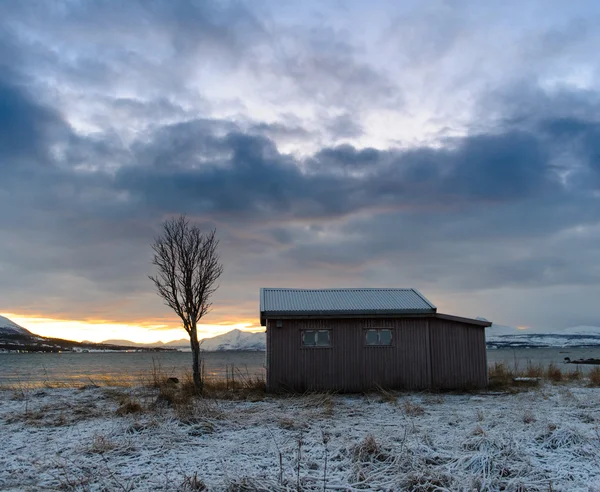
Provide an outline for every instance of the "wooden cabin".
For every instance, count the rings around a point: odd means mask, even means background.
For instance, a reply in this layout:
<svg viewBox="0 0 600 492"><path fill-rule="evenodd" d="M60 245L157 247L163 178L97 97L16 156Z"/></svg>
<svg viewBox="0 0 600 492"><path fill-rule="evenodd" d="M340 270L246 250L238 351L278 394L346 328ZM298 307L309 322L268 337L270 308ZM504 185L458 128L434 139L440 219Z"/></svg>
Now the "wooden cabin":
<svg viewBox="0 0 600 492"><path fill-rule="evenodd" d="M479 388L487 386L487 364L485 338L485 327L491 326L491 322L437 313L437 308L416 289L303 289L261 288L260 293L260 323L266 327L266 360L267 386L269 391L289 391L326 390L345 392L359 392L377 388L394 389L456 389Z"/></svg>

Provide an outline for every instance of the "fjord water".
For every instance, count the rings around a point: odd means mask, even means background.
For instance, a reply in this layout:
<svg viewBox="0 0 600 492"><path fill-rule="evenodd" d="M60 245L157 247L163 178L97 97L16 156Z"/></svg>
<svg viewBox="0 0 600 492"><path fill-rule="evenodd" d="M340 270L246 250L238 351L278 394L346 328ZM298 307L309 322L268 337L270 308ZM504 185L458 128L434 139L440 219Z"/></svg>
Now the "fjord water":
<svg viewBox="0 0 600 492"><path fill-rule="evenodd" d="M600 346L588 348L519 348L487 349L487 355L488 365L492 366L496 363L501 363L514 370L523 370L527 368L529 364L534 365L541 365L546 368L552 363L558 366L563 370L569 372L578 369L585 373L591 369L594 365L578 364L565 364L565 357L572 360L587 359L600 359Z"/></svg>
<svg viewBox="0 0 600 492"><path fill-rule="evenodd" d="M34 386L41 386L45 384L73 384L78 385L93 384L141 384L151 382L155 370L169 377L181 377L190 371L191 357L190 352L116 353L66 353L54 354L36 353L0 354L0 386L12 386L23 384ZM600 358L600 347L592 348L493 349L487 351L488 364L503 363L510 368L524 369L530 364L547 366L552 362L565 370L574 371L578 366L584 373L593 366L586 365L564 364L564 357L572 359ZM205 365L205 372L208 378L226 377L226 368L235 365L234 375L236 379L252 377L265 377L265 352L228 351L226 352L207 352L203 354Z"/></svg>
<svg viewBox="0 0 600 492"><path fill-rule="evenodd" d="M0 354L0 386L12 386L23 384L34 386L49 384L73 384L77 385L94 384L144 384L152 381L154 372L170 377L182 377L191 372L192 356L190 352L106 352L102 353L22 353ZM245 378L264 377L265 352L235 351L207 352L203 354L205 373L207 378L225 377L226 373L234 365L234 377L238 379Z"/></svg>

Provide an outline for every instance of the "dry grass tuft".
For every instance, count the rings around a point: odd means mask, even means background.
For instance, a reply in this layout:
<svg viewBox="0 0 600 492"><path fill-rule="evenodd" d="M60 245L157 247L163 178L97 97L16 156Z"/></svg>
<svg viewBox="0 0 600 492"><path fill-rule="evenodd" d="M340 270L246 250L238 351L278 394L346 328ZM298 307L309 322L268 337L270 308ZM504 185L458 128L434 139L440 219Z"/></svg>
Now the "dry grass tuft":
<svg viewBox="0 0 600 492"><path fill-rule="evenodd" d="M496 363L488 369L488 388L493 390L516 391L527 388L539 386L540 380L544 377L548 377L548 372L544 369L542 365L536 365L528 364L527 369L523 371L513 370L509 369L504 363Z"/></svg>
<svg viewBox="0 0 600 492"><path fill-rule="evenodd" d="M143 411L142 407L140 403L134 400L129 400L122 403L116 411L117 415L121 416L140 413Z"/></svg>
<svg viewBox="0 0 600 492"><path fill-rule="evenodd" d="M130 400L130 394L123 390L112 388L106 388L102 391L104 398L108 400L112 400L121 405Z"/></svg>
<svg viewBox="0 0 600 492"><path fill-rule="evenodd" d="M28 395L28 390L24 388L16 388L12 390L11 400L16 401L23 401L27 399Z"/></svg>
<svg viewBox="0 0 600 492"><path fill-rule="evenodd" d="M283 417L278 420L278 426L282 428L288 430L294 430L298 427L297 426L296 422L292 419L285 417Z"/></svg>
<svg viewBox="0 0 600 492"><path fill-rule="evenodd" d="M178 404L183 404L188 403L192 396L188 392L182 391L178 388L174 387L170 385L165 384L158 387L159 391L155 402L155 406L172 406Z"/></svg>
<svg viewBox="0 0 600 492"><path fill-rule="evenodd" d="M523 418L524 419L522 419L525 424L529 424L535 422L536 420L531 410L526 410L524 413Z"/></svg>
<svg viewBox="0 0 600 492"><path fill-rule="evenodd" d="M381 401L389 403L394 404L396 403L398 398L396 394L394 392L387 390L380 386L377 386L377 391L381 398Z"/></svg>
<svg viewBox="0 0 600 492"><path fill-rule="evenodd" d="M97 417L103 413L92 403L76 403L59 401L40 406L26 408L24 412L16 412L7 416L4 420L8 423L15 423L20 422L37 427L59 427L73 424L82 421Z"/></svg>
<svg viewBox="0 0 600 492"><path fill-rule="evenodd" d="M182 403L176 403L173 407L174 414L179 421L187 425L193 426L199 434L209 433L214 431L214 421L224 419L225 415L213 401L205 399L193 399Z"/></svg>
<svg viewBox="0 0 600 492"><path fill-rule="evenodd" d="M229 479L224 492L270 492L274 490L282 490L282 487L278 484L273 483L268 480L249 477L243 477L239 478ZM298 483L297 490L306 490L301 486L303 485ZM294 489L285 488L285 490L292 490Z"/></svg>
<svg viewBox="0 0 600 492"><path fill-rule="evenodd" d="M196 471L193 476L185 476L183 481L179 489L179 490L187 492L188 491L207 491L208 488L204 481L199 478Z"/></svg>
<svg viewBox="0 0 600 492"><path fill-rule="evenodd" d="M103 454L113 450L117 447L116 443L107 437L102 435L95 435L91 444L88 450L89 453L98 454Z"/></svg>
<svg viewBox="0 0 600 492"><path fill-rule="evenodd" d="M452 490L452 479L451 475L427 467L427 468L409 473L401 484L402 490L419 491L428 491Z"/></svg>
<svg viewBox="0 0 600 492"><path fill-rule="evenodd" d="M264 379L259 377L251 377L244 379L238 378L234 382L221 379L217 379L205 381L204 388L204 396L217 399L230 400L239 400L260 401L264 399L266 394L266 383Z"/></svg>
<svg viewBox="0 0 600 492"><path fill-rule="evenodd" d="M486 433L483 428L479 425L477 425L470 435L475 436L485 436L486 434Z"/></svg>
<svg viewBox="0 0 600 492"><path fill-rule="evenodd" d="M361 442L352 448L352 454L356 462L384 461L390 456L383 447L379 445L375 438L372 434L368 434Z"/></svg>
<svg viewBox="0 0 600 492"><path fill-rule="evenodd" d="M550 380L554 382L561 382L563 379L563 374L560 368L555 365L554 363L550 363L548 366L546 373L546 377Z"/></svg>
<svg viewBox="0 0 600 492"><path fill-rule="evenodd" d="M406 415L411 417L420 416L424 415L425 411L423 407L409 400L406 400L403 405L403 409Z"/></svg>
<svg viewBox="0 0 600 492"><path fill-rule="evenodd" d="M355 456L360 457L371 456L379 453L379 445L376 440L372 434L368 434L359 445L354 448L354 452ZM361 461L365 461L362 458Z"/></svg>
<svg viewBox="0 0 600 492"><path fill-rule="evenodd" d="M494 365L488 369L488 374L489 384L488 386L492 389L500 389L505 388L512 385L514 376L513 372L508 369L503 363L494 363Z"/></svg>
<svg viewBox="0 0 600 492"><path fill-rule="evenodd" d="M570 381L578 381L583 379L583 373L578 367L573 371L572 371L565 373L565 377Z"/></svg>
<svg viewBox="0 0 600 492"><path fill-rule="evenodd" d="M264 399L266 392L266 383L264 378L243 373L236 369L237 373L235 378L205 378L203 390L200 395L196 390L191 373L184 374L181 383L178 378L169 377L161 371L159 365L153 364L152 378L149 386L160 390L157 402L169 405L186 403L197 397L228 400L239 400L260 401Z"/></svg>
<svg viewBox="0 0 600 492"><path fill-rule="evenodd" d="M332 417L334 413L335 403L333 398L332 393L326 392L321 393L305 393L302 397L303 406L309 408L315 409L319 411L323 416L328 417Z"/></svg>
<svg viewBox="0 0 600 492"><path fill-rule="evenodd" d="M600 387L600 366L596 366L592 368L588 374L589 384L590 386L599 387Z"/></svg>
<svg viewBox="0 0 600 492"><path fill-rule="evenodd" d="M543 378L545 374L544 368L543 364L540 363L535 365L530 362L529 362L525 371L522 375L522 376L532 378Z"/></svg>

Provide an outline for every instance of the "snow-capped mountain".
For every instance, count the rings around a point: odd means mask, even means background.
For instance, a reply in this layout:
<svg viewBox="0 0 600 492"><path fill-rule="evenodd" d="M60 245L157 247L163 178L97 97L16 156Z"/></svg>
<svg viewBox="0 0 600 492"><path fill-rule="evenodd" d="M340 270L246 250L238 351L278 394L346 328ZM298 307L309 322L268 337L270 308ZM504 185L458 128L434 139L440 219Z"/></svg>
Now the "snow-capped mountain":
<svg viewBox="0 0 600 492"><path fill-rule="evenodd" d="M262 351L266 350L266 341L264 332L254 333L235 329L231 331L214 337L201 339L201 350L206 351L233 351L237 350L256 351ZM188 350L190 349L190 344L189 339L182 339L165 343L159 342L148 344L143 344L125 340L106 340L101 343L105 344L136 347L164 347Z"/></svg>
<svg viewBox="0 0 600 492"><path fill-rule="evenodd" d="M517 348L521 347L525 348L562 347L600 347L600 327L590 326L581 326L571 327L550 332L542 332L531 330L522 330L517 328L494 324L486 330L486 342L488 347L503 348Z"/></svg>
<svg viewBox="0 0 600 492"><path fill-rule="evenodd" d="M571 327L560 330L558 333L566 335L579 335L586 336L584 335L600 336L600 327L595 326L578 325L580 326Z"/></svg>
<svg viewBox="0 0 600 492"><path fill-rule="evenodd" d="M24 328L5 317L0 316L0 334L5 335L16 335L33 336L33 334Z"/></svg>
<svg viewBox="0 0 600 492"><path fill-rule="evenodd" d="M255 333L242 331L237 328L227 333L210 338L203 339L201 345L201 349L207 351L245 350L262 351L266 350L266 338L264 332Z"/></svg>

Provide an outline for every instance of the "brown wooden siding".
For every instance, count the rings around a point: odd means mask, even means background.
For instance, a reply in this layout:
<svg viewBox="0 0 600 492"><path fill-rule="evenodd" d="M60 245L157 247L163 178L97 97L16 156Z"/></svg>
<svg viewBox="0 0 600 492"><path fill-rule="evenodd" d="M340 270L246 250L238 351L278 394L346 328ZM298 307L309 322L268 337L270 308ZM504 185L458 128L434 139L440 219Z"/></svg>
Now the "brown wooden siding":
<svg viewBox="0 0 600 492"><path fill-rule="evenodd" d="M431 339L431 356L434 363L432 367L432 387L449 389L464 388L479 388L487 385L487 358L485 342L485 331L482 327L457 322L438 319L430 319Z"/></svg>
<svg viewBox="0 0 600 492"><path fill-rule="evenodd" d="M458 381L467 382L454 387L485 385L487 380L484 331L481 327L471 327L462 323L425 318L380 318L376 319L284 319L282 328L277 328L275 320L267 320L267 384L270 391L287 390L301 391L310 390L364 391L376 387L406 389L420 389L434 387L449 387ZM302 347L301 342L301 331L307 330L331 329L331 347ZM364 330L370 328L392 329L393 342L391 347L365 346ZM465 363L459 360L462 355L475 354L473 361ZM449 355L440 353L451 338ZM463 343L467 343L469 350L457 348ZM459 372L450 376L446 375L449 370ZM456 326L455 336L451 336L453 331Z"/></svg>

